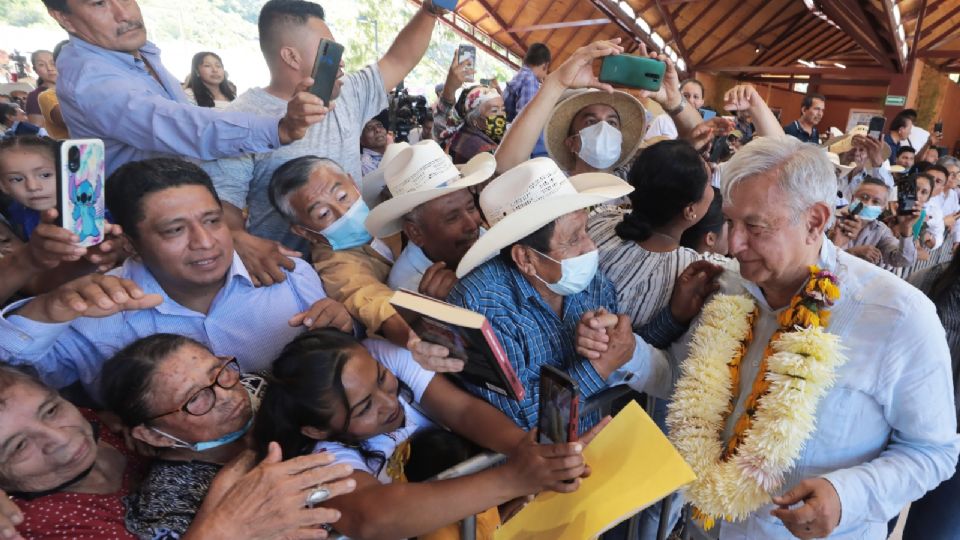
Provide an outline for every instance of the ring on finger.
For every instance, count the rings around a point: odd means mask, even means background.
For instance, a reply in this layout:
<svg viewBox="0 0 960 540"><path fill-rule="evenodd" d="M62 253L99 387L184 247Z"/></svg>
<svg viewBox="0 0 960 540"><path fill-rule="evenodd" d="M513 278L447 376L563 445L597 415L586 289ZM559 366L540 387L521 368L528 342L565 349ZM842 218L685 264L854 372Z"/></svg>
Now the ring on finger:
<svg viewBox="0 0 960 540"><path fill-rule="evenodd" d="M326 487L318 487L312 490L306 497L305 506L310 507L320 503L330 498L330 492Z"/></svg>

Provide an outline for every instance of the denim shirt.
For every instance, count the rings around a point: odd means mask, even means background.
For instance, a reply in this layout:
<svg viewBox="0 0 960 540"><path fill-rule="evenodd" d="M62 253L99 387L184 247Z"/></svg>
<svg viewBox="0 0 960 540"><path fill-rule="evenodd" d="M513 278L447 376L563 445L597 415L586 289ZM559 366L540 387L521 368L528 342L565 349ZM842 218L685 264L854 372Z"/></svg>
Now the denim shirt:
<svg viewBox="0 0 960 540"><path fill-rule="evenodd" d="M957 433L949 349L933 304L922 293L890 273L842 251L824 237L819 264L838 276L841 296L833 308L828 330L839 337L848 361L837 371L837 382L821 401L816 413L816 428L775 496L785 492L806 478L824 477L835 487L842 505L841 523L830 537L842 539L886 538L887 521L909 503L954 474L960 443ZM740 416L766 346L777 326L778 311L770 308L758 286L728 273L721 280L724 293L752 295L761 311L752 331L754 338L743 360L739 397L725 429L725 441L732 435L734 420ZM648 390L660 397L668 397L689 347L693 329L665 355L651 354L651 361L635 373L631 386ZM763 506L742 522L721 524L720 539L783 539L794 538L779 520L769 513L775 506Z"/></svg>

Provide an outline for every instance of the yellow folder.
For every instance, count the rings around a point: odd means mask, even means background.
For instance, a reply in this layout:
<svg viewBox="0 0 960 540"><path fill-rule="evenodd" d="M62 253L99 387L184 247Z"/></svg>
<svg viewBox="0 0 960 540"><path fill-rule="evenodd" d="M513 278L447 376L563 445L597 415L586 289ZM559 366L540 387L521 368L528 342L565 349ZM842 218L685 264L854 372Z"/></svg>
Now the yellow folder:
<svg viewBox="0 0 960 540"><path fill-rule="evenodd" d="M604 428L584 451L584 455L592 470L592 475L583 481L577 491L570 494L542 493L496 532L495 540L582 540L594 538L681 487L695 480L694 473L656 425L636 402L631 402Z"/></svg>

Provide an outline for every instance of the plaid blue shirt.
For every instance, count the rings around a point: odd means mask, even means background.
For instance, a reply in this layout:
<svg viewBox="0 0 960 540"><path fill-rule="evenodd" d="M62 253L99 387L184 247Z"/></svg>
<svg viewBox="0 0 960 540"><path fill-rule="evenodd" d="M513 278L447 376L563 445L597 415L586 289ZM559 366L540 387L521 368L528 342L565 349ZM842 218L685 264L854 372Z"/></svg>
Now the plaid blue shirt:
<svg viewBox="0 0 960 540"><path fill-rule="evenodd" d="M483 314L491 324L526 391L525 400L516 401L486 389L468 384L470 390L501 410L520 427L528 430L536 427L538 414L540 366L550 364L565 371L579 386L581 401L606 388L608 384L590 362L576 353L574 340L577 325L584 313L602 307L613 313L618 313L615 290L609 280L599 272L584 292L564 297L561 317L557 315L519 271L508 266L497 256L477 268L458 282L447 298L448 302Z"/></svg>
<svg viewBox="0 0 960 540"><path fill-rule="evenodd" d="M541 84L531 69L524 65L517 74L506 86L503 97L508 121L512 122L516 117L526 106L530 102L540 89Z"/></svg>

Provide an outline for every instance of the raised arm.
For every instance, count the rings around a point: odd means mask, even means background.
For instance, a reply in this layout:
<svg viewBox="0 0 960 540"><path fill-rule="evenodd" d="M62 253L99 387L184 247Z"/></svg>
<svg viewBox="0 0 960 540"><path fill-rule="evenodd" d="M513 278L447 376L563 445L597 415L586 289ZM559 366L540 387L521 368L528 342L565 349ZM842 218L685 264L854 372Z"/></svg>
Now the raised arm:
<svg viewBox="0 0 960 540"><path fill-rule="evenodd" d="M438 15L445 11L435 6L431 0L425 0L410 22L402 29L387 52L378 63L385 89L389 91L396 87L421 60L428 48Z"/></svg>
<svg viewBox="0 0 960 540"><path fill-rule="evenodd" d="M770 136L783 135L784 131L771 110L760 96L755 87L751 85L737 85L726 92L724 98L725 108L729 110L746 110L751 113L756 129L755 136Z"/></svg>
<svg viewBox="0 0 960 540"><path fill-rule="evenodd" d="M622 52L623 48L619 45L620 38L609 41L598 41L580 48L556 70L547 76L538 93L521 112L510 127L495 154L497 162L497 172L501 173L528 160L545 125L564 90L582 88L595 88L610 92L614 91L611 86L600 82L594 74L592 64L596 59Z"/></svg>

